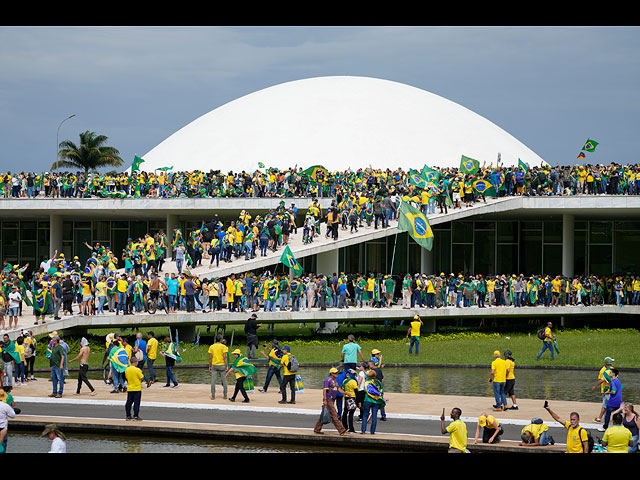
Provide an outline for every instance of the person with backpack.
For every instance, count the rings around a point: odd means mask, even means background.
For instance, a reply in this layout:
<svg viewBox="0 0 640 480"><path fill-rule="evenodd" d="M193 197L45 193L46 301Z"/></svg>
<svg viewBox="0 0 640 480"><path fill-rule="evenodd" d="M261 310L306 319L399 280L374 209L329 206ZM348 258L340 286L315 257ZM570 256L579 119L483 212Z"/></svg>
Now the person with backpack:
<svg viewBox="0 0 640 480"><path fill-rule="evenodd" d="M283 398L278 403L283 404L287 403L291 404L295 404L295 394L296 388L295 384L296 376L299 366L298 360L290 353L290 347L285 345L282 349L283 355L280 360L280 364L282 367L283 376L280 390ZM288 384L291 390L291 397L290 401L287 401L287 397L286 390Z"/></svg>
<svg viewBox="0 0 640 480"><path fill-rule="evenodd" d="M552 326L552 322L548 322L546 328L542 329L538 332L538 338L542 340L543 344L542 350L539 353L536 358L538 361L546 349L550 350L551 354L551 360L554 360L554 347L553 343L556 339L555 335L553 335L551 330Z"/></svg>
<svg viewBox="0 0 640 480"><path fill-rule="evenodd" d="M564 421L554 412L550 408L547 401L545 401L544 407L554 419L565 427L568 431L566 445L566 453L590 453L593 449L593 440L590 434L587 430L580 426L580 418L578 412L570 412L570 421Z"/></svg>

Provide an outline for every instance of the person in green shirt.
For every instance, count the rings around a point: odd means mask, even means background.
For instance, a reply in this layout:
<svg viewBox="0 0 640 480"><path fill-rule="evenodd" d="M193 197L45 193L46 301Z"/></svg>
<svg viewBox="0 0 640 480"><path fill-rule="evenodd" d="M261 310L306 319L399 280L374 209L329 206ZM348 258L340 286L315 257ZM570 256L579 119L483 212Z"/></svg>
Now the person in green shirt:
<svg viewBox="0 0 640 480"><path fill-rule="evenodd" d="M60 337L56 335L52 337L51 343L52 347L51 348L50 361L51 375L53 390L49 397L60 398L62 397L64 386L64 379L63 375L64 369L65 352L63 348L60 344Z"/></svg>

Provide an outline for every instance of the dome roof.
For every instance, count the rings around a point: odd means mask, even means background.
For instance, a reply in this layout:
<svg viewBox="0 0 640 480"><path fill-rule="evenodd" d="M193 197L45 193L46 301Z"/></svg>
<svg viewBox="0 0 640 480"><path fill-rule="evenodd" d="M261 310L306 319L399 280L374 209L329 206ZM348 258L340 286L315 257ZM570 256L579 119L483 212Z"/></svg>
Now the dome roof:
<svg viewBox="0 0 640 480"><path fill-rule="evenodd" d="M261 165L280 169L321 165L331 171L372 167L376 169L421 169L424 165L444 167L458 167L462 155L495 165L499 152L504 165L518 165L518 158L530 165L540 165L542 159L525 145L485 118L456 103L424 90L396 82L368 77L330 76L292 81L267 88L242 97L217 108L186 125L143 156L142 170L151 171L158 168L173 166L173 171L212 170L253 172Z"/></svg>

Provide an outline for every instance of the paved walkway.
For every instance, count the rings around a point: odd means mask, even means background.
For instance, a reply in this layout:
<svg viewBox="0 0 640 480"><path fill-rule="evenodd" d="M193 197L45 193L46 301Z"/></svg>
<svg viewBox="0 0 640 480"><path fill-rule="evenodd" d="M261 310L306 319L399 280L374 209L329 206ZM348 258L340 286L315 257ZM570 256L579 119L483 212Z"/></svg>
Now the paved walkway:
<svg viewBox="0 0 640 480"><path fill-rule="evenodd" d="M155 408L171 409L173 418L168 418L165 409L161 420L145 420L154 417L140 414L146 419L135 423L135 428L142 432L146 429L168 433L177 431L211 435L236 435L249 433L258 440L262 436L272 436L275 430L281 435L306 441L343 441L344 437L360 443L368 439L402 448L418 448L416 444L433 445L446 444L447 438L438 432L440 416L444 407L446 423L450 422L449 413L453 407L461 408L468 429L470 449L494 449L505 451L518 447L516 440L505 440L496 446L472 445L478 416L483 413L494 414L503 425L517 432L534 417L541 417L551 428L560 427L542 407L542 400L519 400L519 409L496 413L491 410L494 398L392 393L387 394L387 415L390 421L384 423L384 433L339 437L331 425L327 426L325 436L313 435L312 428L321 406L322 393L318 390L307 390L297 395L295 405L279 405L280 395L276 390L250 394L250 404L232 403L222 397L222 387L218 385L215 401L210 399L210 384L180 384L178 388L163 388L163 381L143 389L141 411L146 413ZM16 406L22 406L23 411L13 422L27 426L41 425L53 422L90 430L95 427L113 431L131 428L132 423L118 418L101 418L100 412L108 407L121 407L123 417L126 394L111 394L111 388L100 381L92 381L98 395L90 396L87 387L83 386L81 395L75 395L76 379L69 376L62 399L48 398L52 385L46 378L13 388ZM587 421L601 408L598 403L551 401L552 408L562 418L569 418L570 411L578 411L583 419L583 426L595 432L598 426ZM273 414L284 414L289 418L293 415L307 415L300 427L283 427ZM564 451L565 434L558 432L555 437L558 443L553 447L540 447L547 451ZM395 419L407 421L413 425L413 430L403 429ZM416 433L415 426L432 424L429 434L426 427ZM64 407L68 408L65 415L52 414ZM209 412L204 421L199 421L203 412ZM229 395L234 391L230 384Z"/></svg>

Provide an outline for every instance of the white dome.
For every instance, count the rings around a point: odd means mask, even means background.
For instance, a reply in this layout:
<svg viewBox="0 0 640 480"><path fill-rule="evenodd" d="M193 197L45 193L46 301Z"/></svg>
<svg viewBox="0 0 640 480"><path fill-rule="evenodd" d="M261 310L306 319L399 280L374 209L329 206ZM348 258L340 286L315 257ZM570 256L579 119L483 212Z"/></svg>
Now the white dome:
<svg viewBox="0 0 640 480"><path fill-rule="evenodd" d="M172 135L146 154L140 168L147 171L172 166L174 171L203 170L242 171L253 172L261 164L281 169L321 165L332 171L372 167L376 169L421 169L424 165L444 167L459 167L462 154L494 166L499 152L503 165L518 165L518 158L532 166L541 164L542 159L526 146L487 119L449 100L418 88L391 81L366 77L330 76L288 82L258 91L228 103L200 117Z"/></svg>

